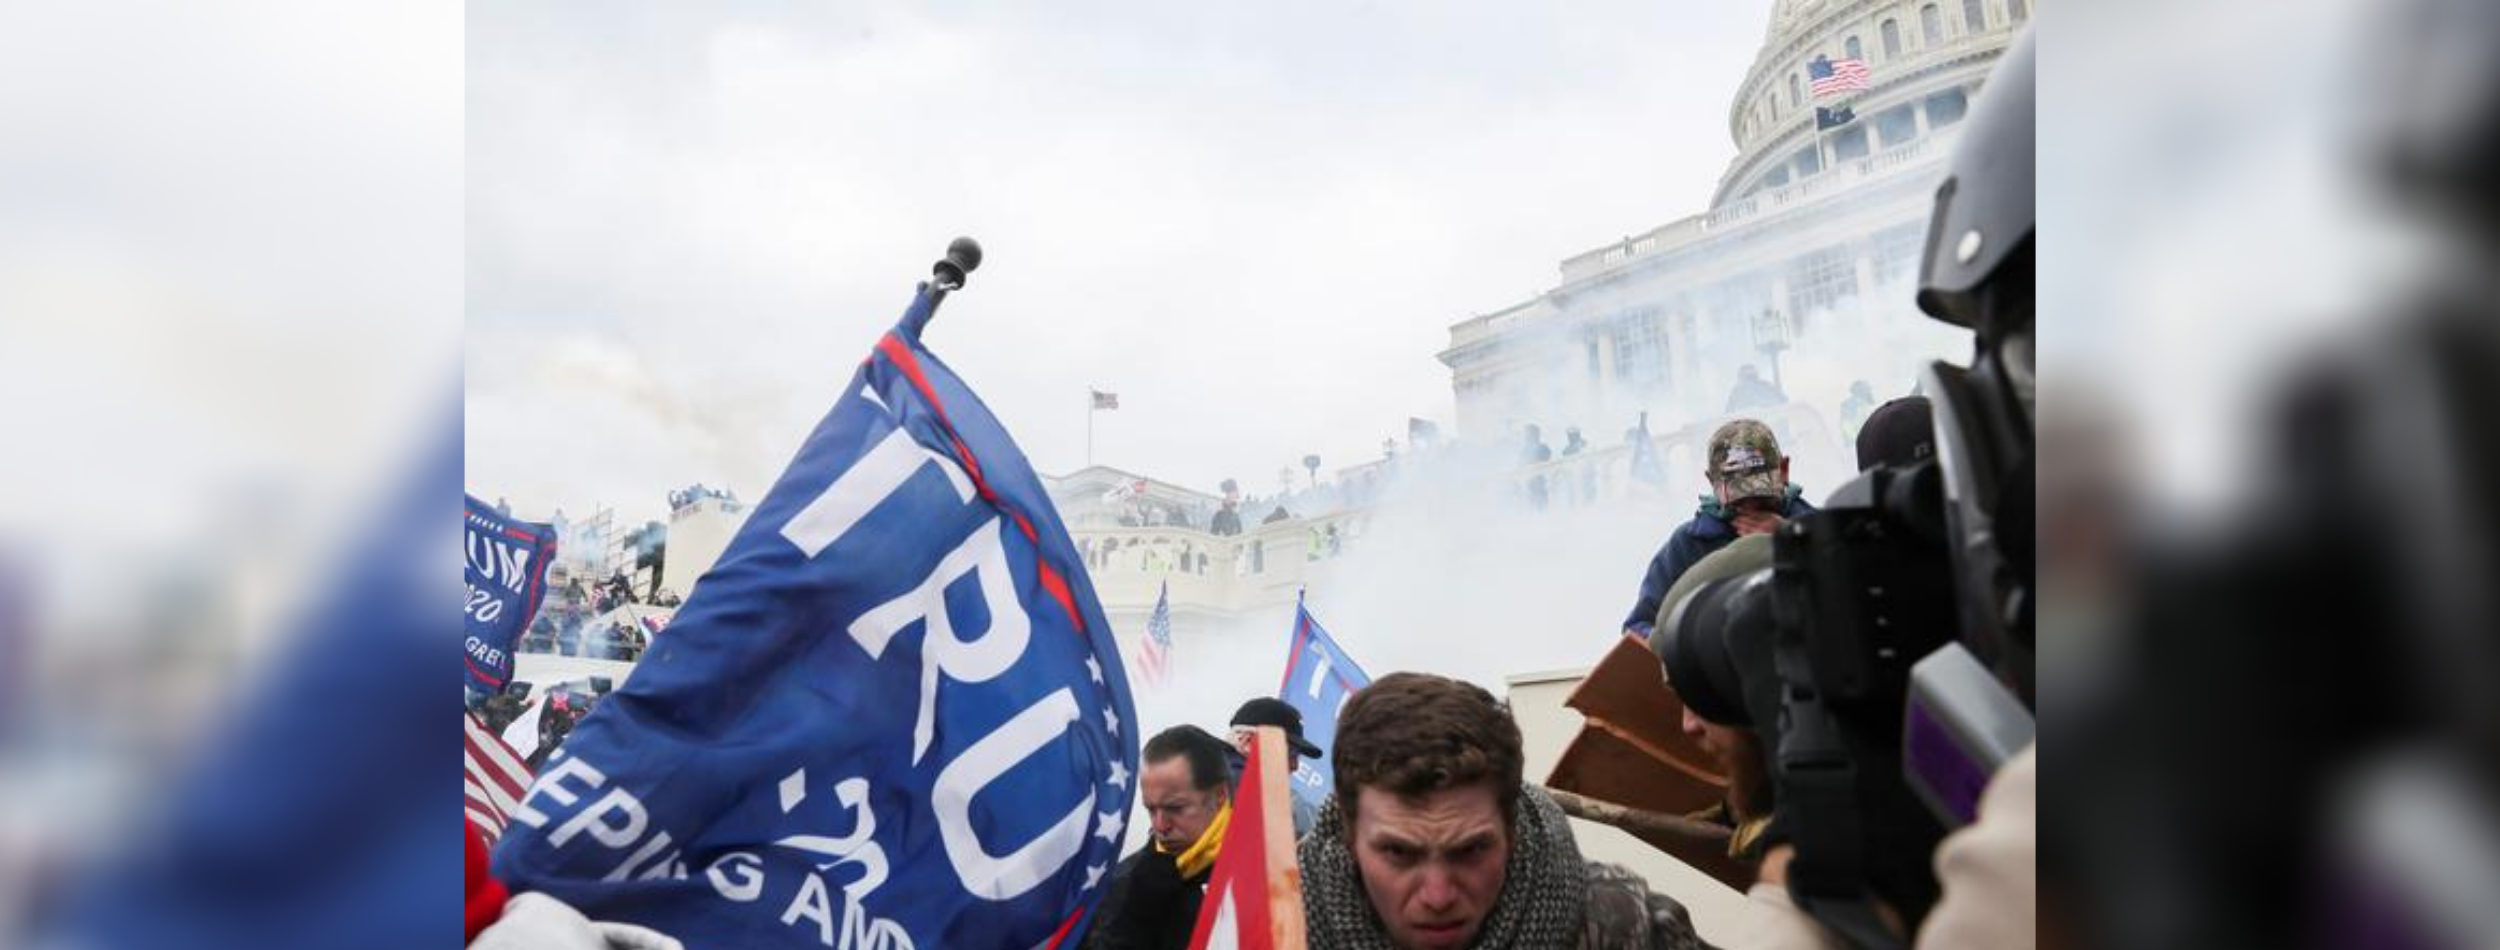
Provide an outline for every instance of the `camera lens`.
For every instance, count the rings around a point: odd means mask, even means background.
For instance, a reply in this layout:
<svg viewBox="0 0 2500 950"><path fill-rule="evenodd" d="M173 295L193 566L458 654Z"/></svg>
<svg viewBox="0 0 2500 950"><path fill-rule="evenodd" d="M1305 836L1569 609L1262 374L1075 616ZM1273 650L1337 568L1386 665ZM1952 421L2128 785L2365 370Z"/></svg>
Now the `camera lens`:
<svg viewBox="0 0 2500 950"><path fill-rule="evenodd" d="M1765 569L1743 575L1704 583L1687 596L1670 602L1669 614L1655 629L1653 644L1672 687L1694 714L1714 724L1744 727L1756 725L1745 698L1749 671L1756 678L1770 674L1768 650L1748 648L1771 642L1770 571Z"/></svg>

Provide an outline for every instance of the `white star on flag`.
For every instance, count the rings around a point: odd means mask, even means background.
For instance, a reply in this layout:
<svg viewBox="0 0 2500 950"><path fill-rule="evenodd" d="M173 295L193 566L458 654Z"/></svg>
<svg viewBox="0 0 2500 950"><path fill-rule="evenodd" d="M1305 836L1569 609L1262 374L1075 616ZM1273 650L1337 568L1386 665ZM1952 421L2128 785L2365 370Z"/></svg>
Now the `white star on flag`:
<svg viewBox="0 0 2500 950"><path fill-rule="evenodd" d="M1119 734L1119 719L1114 710L1106 708L1104 711L1105 719L1108 731L1115 735Z"/></svg>
<svg viewBox="0 0 2500 950"><path fill-rule="evenodd" d="M1098 886L1106 870L1106 866L1101 864L1090 865L1086 870L1087 879L1083 889L1090 890Z"/></svg>
<svg viewBox="0 0 2500 950"><path fill-rule="evenodd" d="M1116 841L1124 823L1122 818L1118 812L1105 812L1100 815L1100 823L1097 834L1107 841Z"/></svg>
<svg viewBox="0 0 2500 950"><path fill-rule="evenodd" d="M1102 670L1097 659L1089 655L1085 661L1093 682L1099 684L1104 682Z"/></svg>
<svg viewBox="0 0 2500 950"><path fill-rule="evenodd" d="M1129 774L1123 763L1115 761L1111 763L1111 774L1109 780L1115 787L1126 788L1128 782Z"/></svg>

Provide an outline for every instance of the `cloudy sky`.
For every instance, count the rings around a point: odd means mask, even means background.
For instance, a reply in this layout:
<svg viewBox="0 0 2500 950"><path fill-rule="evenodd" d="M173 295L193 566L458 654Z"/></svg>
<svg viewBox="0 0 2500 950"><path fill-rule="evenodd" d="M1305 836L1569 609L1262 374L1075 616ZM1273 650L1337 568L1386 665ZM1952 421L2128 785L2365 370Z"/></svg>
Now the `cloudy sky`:
<svg viewBox="0 0 2500 950"><path fill-rule="evenodd" d="M1045 473L1085 463L1088 386L1119 392L1123 408L1097 417L1095 460L1203 488L1231 475L1259 488L1312 451L1330 468L1368 459L1415 414L1448 422L1447 326L1551 287L1560 258L1703 209L1732 148L1726 106L1762 38L1768 3L1608 1L1570 10L1496 3L1188 5L1080 3L974 9L962 4L489 4L470 8L467 32L467 468L471 490L534 515L612 504L626 517L657 516L665 491L697 480L759 496L951 236L978 236L989 261L935 324L929 343L985 397Z"/></svg>

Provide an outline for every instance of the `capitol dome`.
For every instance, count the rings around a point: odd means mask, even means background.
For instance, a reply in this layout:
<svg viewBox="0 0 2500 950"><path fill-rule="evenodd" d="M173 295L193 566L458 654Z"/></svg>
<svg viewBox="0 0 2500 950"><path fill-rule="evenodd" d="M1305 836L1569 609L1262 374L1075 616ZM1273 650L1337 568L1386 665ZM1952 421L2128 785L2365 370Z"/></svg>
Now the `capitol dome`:
<svg viewBox="0 0 2500 950"><path fill-rule="evenodd" d="M1713 205L1810 179L1846 162L1879 159L1960 122L1986 73L2032 13L2030 0L1775 0L1761 48L1729 108L1729 128L1739 152L1721 178ZM1865 66L1865 88L1815 95L1809 66L1817 59L1856 60ZM1818 128L1817 107L1848 109L1849 121Z"/></svg>

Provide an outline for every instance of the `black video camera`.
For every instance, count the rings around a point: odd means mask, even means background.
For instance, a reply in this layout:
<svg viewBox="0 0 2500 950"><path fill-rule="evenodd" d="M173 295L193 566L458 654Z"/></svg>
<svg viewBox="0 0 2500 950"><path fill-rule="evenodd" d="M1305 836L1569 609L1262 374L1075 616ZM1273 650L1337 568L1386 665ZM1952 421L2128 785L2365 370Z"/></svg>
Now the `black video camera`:
<svg viewBox="0 0 2500 950"><path fill-rule="evenodd" d="M1785 523L1772 538L1772 567L1704 585L1674 605L1659 628L1661 658L1680 696L1696 715L1719 724L1752 728L1762 739L1779 813L1770 837L1796 844L1789 885L1801 905L1862 945L1883 945L1890 933L1872 910L1877 898L1895 910L1913 931L1938 896L1930 858L1945 829L1902 778L1903 724L1914 664L1955 640L1957 611L1939 471L1931 461L1909 467L1873 469L1835 491L1821 511Z"/></svg>

